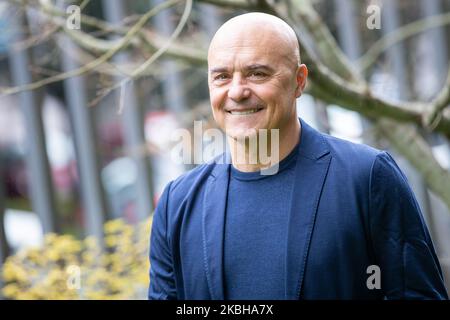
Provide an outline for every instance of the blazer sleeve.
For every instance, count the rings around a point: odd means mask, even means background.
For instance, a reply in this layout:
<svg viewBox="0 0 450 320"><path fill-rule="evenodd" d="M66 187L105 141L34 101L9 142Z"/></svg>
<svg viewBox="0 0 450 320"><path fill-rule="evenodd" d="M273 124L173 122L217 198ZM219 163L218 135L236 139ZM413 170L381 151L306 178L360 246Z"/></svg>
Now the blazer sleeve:
<svg viewBox="0 0 450 320"><path fill-rule="evenodd" d="M150 283L148 293L148 300L173 300L177 299L176 289L174 275L173 261L170 247L168 242L167 223L167 215L168 199L170 187L170 183L166 187L161 196L154 214L150 239Z"/></svg>
<svg viewBox="0 0 450 320"><path fill-rule="evenodd" d="M387 152L380 152L373 163L370 181L370 210L369 214L371 238L376 260L381 272L381 287L386 299L448 299L447 293L444 283L441 268L419 206L412 191L409 186L406 178L393 159Z"/></svg>

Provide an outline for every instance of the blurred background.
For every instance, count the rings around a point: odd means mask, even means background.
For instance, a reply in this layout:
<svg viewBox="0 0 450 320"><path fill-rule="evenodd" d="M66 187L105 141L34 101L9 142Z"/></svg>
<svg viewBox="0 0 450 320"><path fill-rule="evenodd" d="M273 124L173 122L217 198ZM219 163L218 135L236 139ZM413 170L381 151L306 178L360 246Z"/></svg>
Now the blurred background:
<svg viewBox="0 0 450 320"><path fill-rule="evenodd" d="M276 14L293 25L300 38L303 61L311 71L306 92L297 102L299 116L321 132L389 151L407 176L423 211L450 289L450 114L449 110L450 0L381 0L377 1L335 0L171 0L90 0L79 1L47 0L0 0L0 264L4 275L0 283L3 298L43 299L48 298L86 299L119 298L146 299L149 220L165 184L196 165L176 163L171 155L175 144L171 134L181 127L194 133L194 121L202 121L203 129L215 127L209 104L206 53L210 39L219 26L230 17L249 11L260 11ZM200 136L201 144L190 141L184 147L201 155L209 140L207 136ZM121 283L107 283L109 275L120 275ZM100 264L95 257L106 256ZM141 286L133 287L136 278ZM139 247L135 253L129 246ZM91 289L83 290L83 282Z"/></svg>

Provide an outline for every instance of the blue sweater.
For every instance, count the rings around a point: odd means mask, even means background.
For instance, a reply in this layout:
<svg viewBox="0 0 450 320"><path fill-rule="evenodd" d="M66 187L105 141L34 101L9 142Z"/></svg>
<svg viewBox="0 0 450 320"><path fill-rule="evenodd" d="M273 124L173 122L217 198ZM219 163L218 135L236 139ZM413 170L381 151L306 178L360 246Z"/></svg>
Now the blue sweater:
<svg viewBox="0 0 450 320"><path fill-rule="evenodd" d="M295 172L295 165L298 151L295 147L290 154L280 162L277 174L271 175L262 175L258 172L241 172L231 166L230 181L226 214L224 246L224 280L225 298L230 300L249 299L285 299L285 261L288 220Z"/></svg>

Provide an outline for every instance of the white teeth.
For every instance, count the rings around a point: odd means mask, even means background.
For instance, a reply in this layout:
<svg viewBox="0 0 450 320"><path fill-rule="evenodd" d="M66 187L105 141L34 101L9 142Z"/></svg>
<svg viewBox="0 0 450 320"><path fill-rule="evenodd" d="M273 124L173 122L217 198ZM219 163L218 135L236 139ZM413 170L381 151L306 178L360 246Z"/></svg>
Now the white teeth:
<svg viewBox="0 0 450 320"><path fill-rule="evenodd" d="M250 110L242 111L231 111L229 112L233 115L246 115L254 113L260 110L261 109L248 109Z"/></svg>

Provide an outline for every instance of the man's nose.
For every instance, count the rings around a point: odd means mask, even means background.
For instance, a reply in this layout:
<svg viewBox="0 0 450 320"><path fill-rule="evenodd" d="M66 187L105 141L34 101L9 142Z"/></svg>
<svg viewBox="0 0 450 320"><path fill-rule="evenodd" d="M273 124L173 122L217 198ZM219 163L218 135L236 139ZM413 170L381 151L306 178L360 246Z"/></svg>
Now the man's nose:
<svg viewBox="0 0 450 320"><path fill-rule="evenodd" d="M237 79L232 82L230 89L229 87L228 96L229 98L235 101L241 101L247 99L250 95L250 91L246 84L241 81L240 79Z"/></svg>

